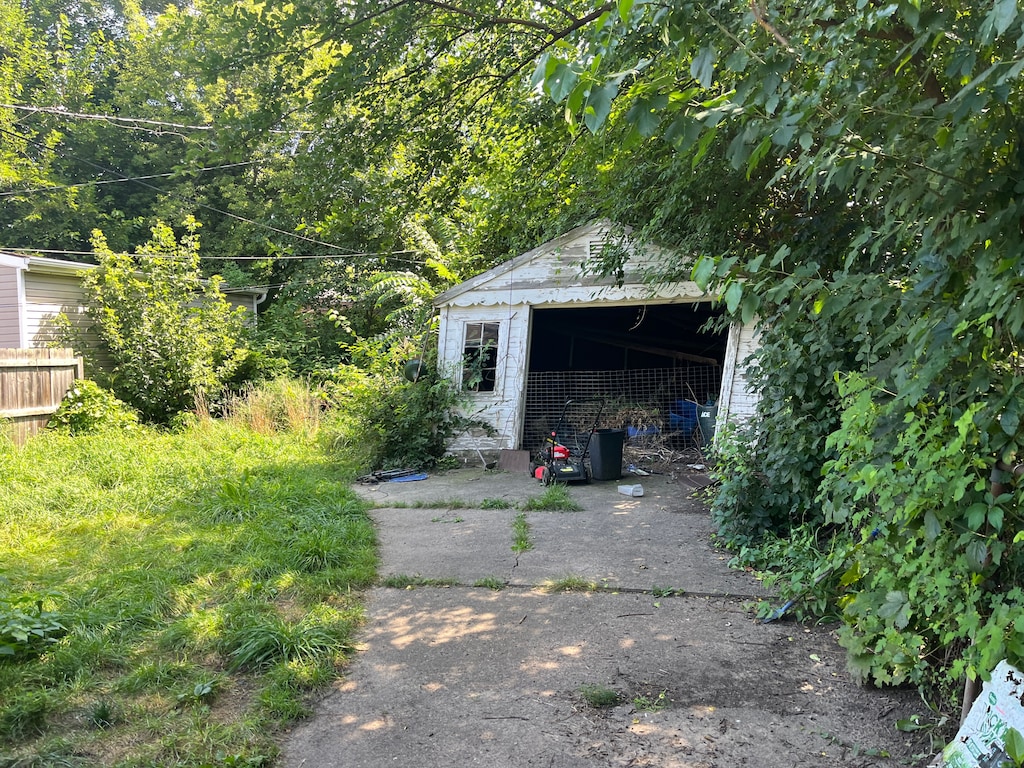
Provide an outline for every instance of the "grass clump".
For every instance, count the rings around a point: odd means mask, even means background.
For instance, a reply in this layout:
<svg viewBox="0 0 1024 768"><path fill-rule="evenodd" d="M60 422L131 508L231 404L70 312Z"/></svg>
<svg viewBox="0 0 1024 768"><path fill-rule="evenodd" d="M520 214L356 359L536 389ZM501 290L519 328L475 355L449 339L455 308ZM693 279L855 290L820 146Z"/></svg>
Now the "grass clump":
<svg viewBox="0 0 1024 768"><path fill-rule="evenodd" d="M685 590L681 588L665 587L654 585L651 591L652 596L656 598L671 597L682 596L686 594Z"/></svg>
<svg viewBox="0 0 1024 768"><path fill-rule="evenodd" d="M415 501L407 506L412 508L423 509L436 509L457 510L472 509L473 505L469 502L463 499L453 498L449 499L421 500Z"/></svg>
<svg viewBox="0 0 1024 768"><path fill-rule="evenodd" d="M525 511L543 511L576 512L582 510L582 506L572 499L568 488L564 485L555 484L548 487L540 496L532 498L522 504L521 509Z"/></svg>
<svg viewBox="0 0 1024 768"><path fill-rule="evenodd" d="M146 428L75 435L59 430L47 432L20 448L0 443L0 559L5 568L0 585L0 679L0 751L17 765L77 765L85 754L94 766L113 754L119 766L187 765L267 765L276 753L273 729L307 713L310 693L330 681L352 651L352 634L363 618L357 592L376 581L376 537L365 506L347 487L354 473L336 456L327 459L307 429L291 430L283 416L269 429L251 429L247 419L216 421L204 418L170 432Z"/></svg>
<svg viewBox="0 0 1024 768"><path fill-rule="evenodd" d="M519 553L530 550L534 547L530 537L530 526L525 513L520 513L512 521L513 536L512 551Z"/></svg>
<svg viewBox="0 0 1024 768"><path fill-rule="evenodd" d="M617 691L607 686L603 685L588 684L582 686L579 690L580 695L590 706L597 707L610 707L615 706L623 701L623 696Z"/></svg>
<svg viewBox="0 0 1024 768"><path fill-rule="evenodd" d="M542 586L542 591L548 594L570 592L592 592L600 590L601 586L595 582L576 575L568 575L558 579L546 581Z"/></svg>
<svg viewBox="0 0 1024 768"><path fill-rule="evenodd" d="M500 510L513 508L513 503L507 500L491 498L484 498L480 505L480 509L485 510Z"/></svg>
<svg viewBox="0 0 1024 768"><path fill-rule="evenodd" d="M502 591L507 585L507 583L495 577L486 577L473 582L473 587L490 589L494 591Z"/></svg>
<svg viewBox="0 0 1024 768"><path fill-rule="evenodd" d="M396 574L385 578L381 581L381 585L388 588L403 589L413 589L419 587L450 587L457 586L459 582L455 579L443 578L429 578L416 575Z"/></svg>

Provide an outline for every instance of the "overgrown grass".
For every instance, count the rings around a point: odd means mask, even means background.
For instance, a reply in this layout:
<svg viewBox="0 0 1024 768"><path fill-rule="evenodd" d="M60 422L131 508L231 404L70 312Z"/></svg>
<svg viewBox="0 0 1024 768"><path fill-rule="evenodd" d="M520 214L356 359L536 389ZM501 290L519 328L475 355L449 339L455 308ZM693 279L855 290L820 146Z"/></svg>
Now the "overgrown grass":
<svg viewBox="0 0 1024 768"><path fill-rule="evenodd" d="M291 431L284 421L262 419L250 405L245 424L202 420L173 434L145 429L73 437L46 433L19 450L0 442L0 663L0 752L17 765L133 766L268 765L277 752L274 729L309 712L309 694L334 678L350 652L352 633L364 617L357 590L375 582L376 538L364 505L346 486L352 472L320 453L309 430ZM18 632L3 633L17 610L21 621L54 627L39 643L19 640Z"/></svg>

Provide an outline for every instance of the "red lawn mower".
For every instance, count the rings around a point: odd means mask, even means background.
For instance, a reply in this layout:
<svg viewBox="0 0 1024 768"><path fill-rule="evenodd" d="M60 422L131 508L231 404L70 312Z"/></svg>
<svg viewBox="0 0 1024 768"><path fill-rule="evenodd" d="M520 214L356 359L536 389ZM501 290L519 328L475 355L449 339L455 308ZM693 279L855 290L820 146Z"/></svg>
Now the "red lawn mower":
<svg viewBox="0 0 1024 768"><path fill-rule="evenodd" d="M550 485L556 482L577 482L590 483L591 475L586 463L591 439L596 430L603 408L603 401L574 401L570 399L566 401L556 426L545 438L545 446L538 455L536 462L531 465L531 474L544 485ZM598 406L592 424L587 428L573 428L569 420L570 407L581 402L596 402Z"/></svg>

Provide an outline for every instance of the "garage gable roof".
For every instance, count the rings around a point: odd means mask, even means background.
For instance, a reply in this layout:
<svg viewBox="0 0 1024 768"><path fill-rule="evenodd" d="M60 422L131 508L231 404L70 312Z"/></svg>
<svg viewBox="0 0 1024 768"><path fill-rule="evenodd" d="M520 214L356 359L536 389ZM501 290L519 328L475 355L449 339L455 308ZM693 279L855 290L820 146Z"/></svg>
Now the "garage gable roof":
<svg viewBox="0 0 1024 768"><path fill-rule="evenodd" d="M666 301L697 298L704 295L694 283L685 281L654 286L645 277L645 271L664 262L673 255L649 245L641 249L629 240L629 229L617 240L619 229L606 220L599 220L576 228L527 252L463 282L438 295L433 302L436 307L449 305L466 306L511 303L513 293L517 301L537 305L575 304L614 301ZM621 282L616 277L585 273L585 263L599 255L606 244L620 245L629 252Z"/></svg>

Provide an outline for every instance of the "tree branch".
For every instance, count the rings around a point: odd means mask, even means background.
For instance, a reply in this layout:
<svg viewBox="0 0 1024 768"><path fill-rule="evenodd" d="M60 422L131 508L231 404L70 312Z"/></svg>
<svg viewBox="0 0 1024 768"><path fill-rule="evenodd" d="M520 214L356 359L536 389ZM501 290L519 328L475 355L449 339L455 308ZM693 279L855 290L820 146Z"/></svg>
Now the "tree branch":
<svg viewBox="0 0 1024 768"><path fill-rule="evenodd" d="M753 15L758 24L772 35L787 51L792 52L794 50L787 38L780 33L767 19L765 13L758 0L751 0L750 4Z"/></svg>

